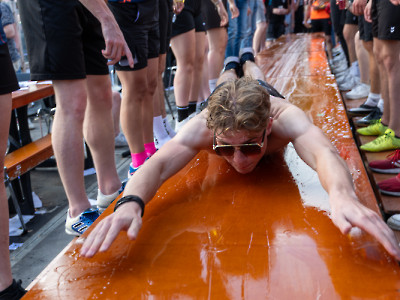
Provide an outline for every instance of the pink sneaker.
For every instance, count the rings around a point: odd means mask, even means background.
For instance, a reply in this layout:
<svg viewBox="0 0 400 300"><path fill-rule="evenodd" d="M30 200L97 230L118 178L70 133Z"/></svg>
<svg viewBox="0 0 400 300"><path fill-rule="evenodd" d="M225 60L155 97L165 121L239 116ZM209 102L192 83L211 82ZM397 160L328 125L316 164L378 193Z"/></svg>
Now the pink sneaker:
<svg viewBox="0 0 400 300"><path fill-rule="evenodd" d="M400 173L400 150L396 150L396 151L392 153L387 156L387 159L383 160L371 161L369 164L370 169L375 172L379 173L392 174L396 174Z"/></svg>
<svg viewBox="0 0 400 300"><path fill-rule="evenodd" d="M397 176L383 181L377 184L382 194L393 196L397 196L400 197L400 174L397 175Z"/></svg>

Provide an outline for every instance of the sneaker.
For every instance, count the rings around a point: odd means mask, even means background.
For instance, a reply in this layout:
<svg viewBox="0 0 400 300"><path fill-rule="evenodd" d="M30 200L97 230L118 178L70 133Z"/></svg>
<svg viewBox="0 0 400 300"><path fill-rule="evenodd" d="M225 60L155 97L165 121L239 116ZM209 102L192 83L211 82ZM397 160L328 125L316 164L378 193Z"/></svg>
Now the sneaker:
<svg viewBox="0 0 400 300"><path fill-rule="evenodd" d="M340 44L332 48L332 52L334 56L335 55L342 53L344 54L344 51Z"/></svg>
<svg viewBox="0 0 400 300"><path fill-rule="evenodd" d="M346 93L346 98L349 99L359 99L368 97L368 95L370 91L370 86L366 84L362 83L361 83L357 85L352 89L352 90Z"/></svg>
<svg viewBox="0 0 400 300"><path fill-rule="evenodd" d="M104 211L119 195L122 191L122 188L121 188L114 193L109 195L104 195L98 188L97 203L97 207L100 213L104 212Z"/></svg>
<svg viewBox="0 0 400 300"><path fill-rule="evenodd" d="M377 106L370 106L363 103L358 107L349 109L348 112L349 114L354 115L363 115L368 114L373 111L376 107Z"/></svg>
<svg viewBox="0 0 400 300"><path fill-rule="evenodd" d="M0 292L0 300L18 300L22 298L26 293L27 292L21 285L22 281L21 280L15 281L17 280L13 279L12 284L4 290Z"/></svg>
<svg viewBox="0 0 400 300"><path fill-rule="evenodd" d="M398 175L394 177L389 179L384 180L378 183L378 186L382 194L391 196L395 196L399 197L400 195L400 175Z"/></svg>
<svg viewBox="0 0 400 300"><path fill-rule="evenodd" d="M246 47L241 49L240 50L239 52L240 64L243 66L245 62L251 60L249 61L255 62L254 53L252 47Z"/></svg>
<svg viewBox="0 0 400 300"><path fill-rule="evenodd" d="M235 56L230 56L226 58L224 62L224 67L223 72L228 70L233 69L235 70L236 74L239 78L243 75L243 72L241 67L239 58ZM176 132L176 129L175 130Z"/></svg>
<svg viewBox="0 0 400 300"><path fill-rule="evenodd" d="M368 115L360 119L355 121L355 124L359 126L368 126L376 122L381 118L383 113L381 111L378 107L375 107Z"/></svg>
<svg viewBox="0 0 400 300"><path fill-rule="evenodd" d="M86 210L76 217L72 218L71 216L70 218L69 209L67 212L67 216L65 224L65 232L70 235L79 236L85 232L93 222L100 216L99 212L97 208L91 207Z"/></svg>
<svg viewBox="0 0 400 300"><path fill-rule="evenodd" d="M385 160L381 160L371 161L369 164L370 169L375 172L379 173L392 174L396 174L400 173L400 150L396 150L396 151L388 155L386 159Z"/></svg>
<svg viewBox="0 0 400 300"><path fill-rule="evenodd" d="M343 60L342 60L338 62L333 64L332 67L332 73L335 74L345 71L348 67L347 62Z"/></svg>
<svg viewBox="0 0 400 300"><path fill-rule="evenodd" d="M165 119L163 119L163 124L165 129L167 133L170 137L171 138L173 138L176 134L176 132L169 126L171 125L166 122L169 122Z"/></svg>
<svg viewBox="0 0 400 300"><path fill-rule="evenodd" d="M141 167L139 165L137 168L133 167L132 163L130 163L129 168L128 174L128 178L131 178L136 171Z"/></svg>
<svg viewBox="0 0 400 300"><path fill-rule="evenodd" d="M127 147L128 145L128 143L123 133L121 131L115 138L115 147Z"/></svg>
<svg viewBox="0 0 400 300"><path fill-rule="evenodd" d="M190 114L186 119L185 119L179 122L176 118L175 125L175 132L177 132L191 119L197 114L195 113Z"/></svg>
<svg viewBox="0 0 400 300"><path fill-rule="evenodd" d="M368 126L363 128L358 128L357 131L360 134L366 136L379 136L384 135L385 131L389 128L381 123L381 119L379 119L379 120Z"/></svg>
<svg viewBox="0 0 400 300"><path fill-rule="evenodd" d="M399 149L400 147L400 138L395 137L395 135L394 131L388 128L383 135L380 136L374 140L366 144L360 146L360 149L371 152L379 152L383 151Z"/></svg>
<svg viewBox="0 0 400 300"><path fill-rule="evenodd" d="M353 89L357 84L357 82L353 76L351 75L349 75L345 80L344 82L339 82L338 85L340 91L344 91Z"/></svg>
<svg viewBox="0 0 400 300"><path fill-rule="evenodd" d="M337 63L341 61L346 60L345 54L342 52L338 52L334 54L333 55L333 63Z"/></svg>
<svg viewBox="0 0 400 300"><path fill-rule="evenodd" d="M387 220L387 224L391 229L396 230L400 230L400 214L396 214L394 215L393 215Z"/></svg>

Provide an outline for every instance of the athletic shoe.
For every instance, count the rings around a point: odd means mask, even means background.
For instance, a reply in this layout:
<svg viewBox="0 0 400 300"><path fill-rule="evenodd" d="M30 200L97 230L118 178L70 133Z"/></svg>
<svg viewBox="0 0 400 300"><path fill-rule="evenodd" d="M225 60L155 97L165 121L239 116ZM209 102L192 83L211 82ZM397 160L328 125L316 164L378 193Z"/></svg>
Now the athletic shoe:
<svg viewBox="0 0 400 300"><path fill-rule="evenodd" d="M176 134L176 133L171 127L169 123L166 122L169 122L165 119L163 119L163 124L165 129L167 133L170 137L171 138L173 138Z"/></svg>
<svg viewBox="0 0 400 300"><path fill-rule="evenodd" d="M333 63L336 63L341 61L346 60L345 54L342 52L337 52L339 53L333 54L333 60L332 58Z"/></svg>
<svg viewBox="0 0 400 300"><path fill-rule="evenodd" d="M383 113L381 111L378 107L375 107L368 115L360 119L355 121L355 124L359 126L368 126L376 122L381 118Z"/></svg>
<svg viewBox="0 0 400 300"><path fill-rule="evenodd" d="M79 236L85 232L93 223L99 216L100 215L98 209L96 208L91 207L86 210L76 217L72 218L71 216L70 218L69 209L67 212L67 216L65 224L65 232L70 235Z"/></svg>
<svg viewBox="0 0 400 300"><path fill-rule="evenodd" d="M247 47L240 49L239 54L240 62L241 66L243 66L245 62L251 60L249 61L255 62L254 53L252 47Z"/></svg>
<svg viewBox="0 0 400 300"><path fill-rule="evenodd" d="M20 280L17 281L13 279L12 284L4 290L0 292L0 300L18 300L22 298L26 293L27 292L21 285L22 281Z"/></svg>
<svg viewBox="0 0 400 300"><path fill-rule="evenodd" d="M333 63L332 68L332 73L335 74L345 71L348 67L347 62L343 60L340 61L336 63Z"/></svg>
<svg viewBox="0 0 400 300"><path fill-rule="evenodd" d="M388 128L385 132L385 134L380 136L374 140L368 143L361 146L360 147L361 150L372 152L379 152L383 151L399 149L400 147L400 138L395 137L395 135L394 131Z"/></svg>
<svg viewBox="0 0 400 300"><path fill-rule="evenodd" d="M109 195L104 195L98 188L97 203L97 207L100 213L104 212L104 211L119 195L122 191L122 188L119 189L119 190L114 193Z"/></svg>
<svg viewBox="0 0 400 300"><path fill-rule="evenodd" d="M357 82L355 78L351 75L348 75L345 80L346 81L340 82L338 84L339 90L342 91L350 90L354 88L357 84Z"/></svg>
<svg viewBox="0 0 400 300"><path fill-rule="evenodd" d="M370 90L370 86L366 84L362 83L356 85L352 90L346 93L346 98L349 99L359 99L368 97Z"/></svg>
<svg viewBox="0 0 400 300"><path fill-rule="evenodd" d="M373 111L376 107L377 106L370 106L363 103L358 107L349 109L348 112L349 114L354 115L364 115L368 114Z"/></svg>
<svg viewBox="0 0 400 300"><path fill-rule="evenodd" d="M368 126L363 128L358 128L357 131L360 134L366 136L379 136L384 135L385 131L389 128L381 123L381 119L379 119L379 120Z"/></svg>
<svg viewBox="0 0 400 300"><path fill-rule="evenodd" d="M175 132L177 132L191 119L197 114L195 113L190 114L186 119L185 119L179 122L176 118L175 125Z"/></svg>
<svg viewBox="0 0 400 300"><path fill-rule="evenodd" d="M396 151L392 153L387 156L387 159L383 160L370 161L369 165L370 169L375 172L379 173L392 174L396 174L400 173L400 150L396 150Z"/></svg>
<svg viewBox="0 0 400 300"><path fill-rule="evenodd" d="M235 70L236 74L239 78L243 75L243 73L240 62L239 58L235 56L228 56L224 61L224 67L223 72L228 70L233 69Z"/></svg>
<svg viewBox="0 0 400 300"><path fill-rule="evenodd" d="M127 147L128 145L128 143L123 133L121 131L115 138L115 147Z"/></svg>
<svg viewBox="0 0 400 300"><path fill-rule="evenodd" d="M344 51L340 44L338 44L338 45L332 48L332 52L334 56L335 55L342 53L344 54Z"/></svg>
<svg viewBox="0 0 400 300"><path fill-rule="evenodd" d="M136 171L141 167L139 165L137 168L133 167L132 163L130 163L129 168L128 174L128 178L131 178Z"/></svg>
<svg viewBox="0 0 400 300"><path fill-rule="evenodd" d="M393 215L388 219L387 224L391 229L396 230L400 230L400 214L397 214Z"/></svg>
<svg viewBox="0 0 400 300"><path fill-rule="evenodd" d="M382 194L387 195L400 197L400 177L399 173L398 175L392 178L384 180L378 183L378 186Z"/></svg>

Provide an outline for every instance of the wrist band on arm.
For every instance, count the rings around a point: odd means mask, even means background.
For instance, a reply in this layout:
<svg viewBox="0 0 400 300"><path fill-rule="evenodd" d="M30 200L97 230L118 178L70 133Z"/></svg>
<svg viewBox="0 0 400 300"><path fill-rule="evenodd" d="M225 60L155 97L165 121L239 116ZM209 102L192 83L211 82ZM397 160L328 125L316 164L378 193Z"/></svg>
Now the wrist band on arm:
<svg viewBox="0 0 400 300"><path fill-rule="evenodd" d="M145 205L143 201L139 196L133 195L127 195L129 196L125 196L118 200L114 208L114 212L123 204L129 202L136 202L140 207L142 211L141 213L141 217L143 217Z"/></svg>
<svg viewBox="0 0 400 300"><path fill-rule="evenodd" d="M212 1L215 6L218 6L221 1L222 0L218 0L216 1Z"/></svg>

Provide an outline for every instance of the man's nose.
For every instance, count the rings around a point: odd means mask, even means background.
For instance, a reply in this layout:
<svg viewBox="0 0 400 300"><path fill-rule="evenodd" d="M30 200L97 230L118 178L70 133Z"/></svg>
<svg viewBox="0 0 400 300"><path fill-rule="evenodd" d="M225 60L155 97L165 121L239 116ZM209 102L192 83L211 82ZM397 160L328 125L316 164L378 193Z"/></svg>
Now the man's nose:
<svg viewBox="0 0 400 300"><path fill-rule="evenodd" d="M238 147L235 147L234 158L234 162L239 163L243 162L247 157L242 153Z"/></svg>

